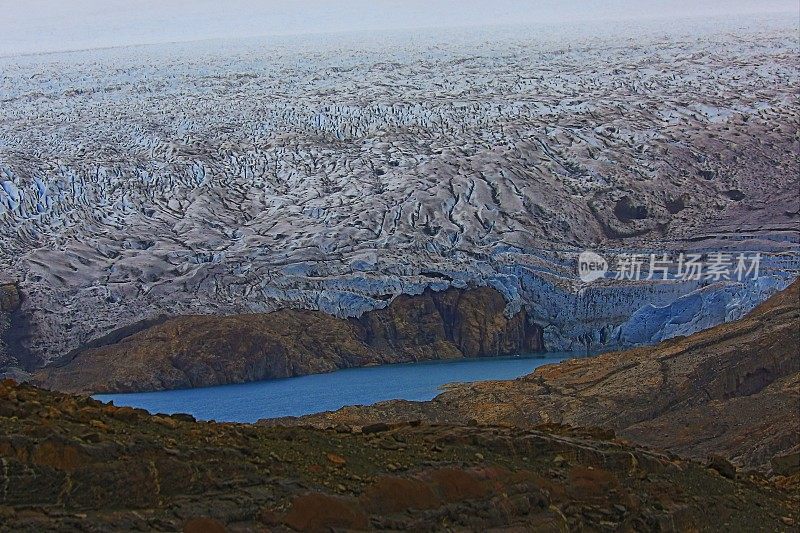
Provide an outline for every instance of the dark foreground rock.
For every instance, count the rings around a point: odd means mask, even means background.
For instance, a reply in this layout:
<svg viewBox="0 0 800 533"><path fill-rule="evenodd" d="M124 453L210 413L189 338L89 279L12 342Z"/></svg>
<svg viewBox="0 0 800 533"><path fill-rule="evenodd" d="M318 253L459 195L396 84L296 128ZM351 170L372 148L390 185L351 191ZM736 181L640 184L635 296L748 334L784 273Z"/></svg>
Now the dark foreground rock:
<svg viewBox="0 0 800 533"><path fill-rule="evenodd" d="M327 372L337 369L367 365L462 357L482 357L534 352L543 350L542 331L523 310L510 318L504 314L506 303L501 294L493 289L484 287L467 290L451 289L440 292L428 290L417 296L400 296L384 309L367 312L358 319L340 319L318 311L286 310L271 313L228 316L186 316L169 319L128 336L111 344L89 348L39 371L35 376L35 382L48 388L69 392L123 392L198 387Z"/></svg>
<svg viewBox="0 0 800 533"><path fill-rule="evenodd" d="M633 442L700 460L716 453L737 465L786 475L799 471L800 439L800 280L779 293L741 320L648 347L540 367L534 373L519 380L455 385L430 402L387 401L372 407L348 407L336 412L305 417L300 423L361 425L394 420L418 419L441 423L465 423L473 419L485 424L502 424L525 428L550 423L606 428Z"/></svg>
<svg viewBox="0 0 800 533"><path fill-rule="evenodd" d="M188 416L151 416L140 410L108 406L91 399L54 393L7 381L0 384L0 529L11 531L278 531L385 530L440 531L444 530L595 531L792 531L799 518L796 495L756 475L724 472L719 463L706 465L624 445L607 431L575 430L553 424L524 430L474 425L387 424L367 434L348 428L269 427L195 422Z"/></svg>

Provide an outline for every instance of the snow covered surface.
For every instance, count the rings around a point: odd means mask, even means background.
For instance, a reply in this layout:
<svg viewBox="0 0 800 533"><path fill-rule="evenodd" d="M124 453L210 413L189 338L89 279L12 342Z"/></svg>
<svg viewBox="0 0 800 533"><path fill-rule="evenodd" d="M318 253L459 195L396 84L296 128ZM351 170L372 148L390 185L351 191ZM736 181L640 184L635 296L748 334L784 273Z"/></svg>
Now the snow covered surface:
<svg viewBox="0 0 800 533"><path fill-rule="evenodd" d="M174 42L265 36L352 32L357 31L382 32L401 29L441 27L469 27L508 24L541 24L650 18L707 17L724 13L731 15L797 12L798 6L795 0L491 0L275 0L24 0L0 0L0 56L22 54Z"/></svg>
<svg viewBox="0 0 800 533"><path fill-rule="evenodd" d="M596 347L652 342L738 316L787 282L797 271L797 20L768 15L628 23L549 25L247 38L0 58L0 260L3 276L20 282L32 333L24 342L35 356L48 360L118 327L161 314L262 312L290 304L349 317L382 305L397 294L475 284L496 286L508 298L510 313L525 305L545 327L548 350L578 349L589 335ZM611 283L582 288L575 275L575 254L583 250L763 250L768 256L758 283Z"/></svg>

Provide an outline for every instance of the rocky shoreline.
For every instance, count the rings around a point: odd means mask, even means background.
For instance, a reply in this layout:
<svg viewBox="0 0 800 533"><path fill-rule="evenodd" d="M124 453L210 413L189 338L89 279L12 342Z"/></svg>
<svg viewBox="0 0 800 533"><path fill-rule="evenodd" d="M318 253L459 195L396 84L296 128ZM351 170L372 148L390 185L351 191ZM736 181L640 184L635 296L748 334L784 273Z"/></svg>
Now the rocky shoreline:
<svg viewBox="0 0 800 533"><path fill-rule="evenodd" d="M6 370L13 368L20 368L22 363L17 356L18 348L15 341L16 337L19 333L19 328L13 319L20 309L22 298L18 287L16 283L0 283L0 369Z"/></svg>
<svg viewBox="0 0 800 533"><path fill-rule="evenodd" d="M62 391L91 393L128 392L208 386L318 373L357 366L467 357L487 357L539 352L544 349L542 328L523 309L511 316L506 315L506 303L499 291L485 287L465 290L451 289L439 292L428 290L417 296L399 296L383 309L366 312L360 318L342 319L317 311L284 310L271 313L228 316L193 316L170 318L120 339L112 338L110 343L75 353L34 373L33 383Z"/></svg>
<svg viewBox="0 0 800 533"><path fill-rule="evenodd" d="M511 381L495 381L453 385L430 402L389 401L370 406L346 407L338 411L293 419L267 420L264 424L296 424L329 427L341 424L355 426L419 419L431 423L465 424L471 421L527 428L549 423L602 428L636 444L700 460L717 453L738 466L780 475L800 473L800 292L800 279L787 289L769 299L743 319L653 346L578 359L541 367L528 376Z"/></svg>
<svg viewBox="0 0 800 533"><path fill-rule="evenodd" d="M482 357L549 352L594 353L635 346L651 345L676 336L687 335L738 318L790 283L795 255L764 255L761 278L740 282L600 282L573 292L519 267L491 286L476 286L451 278L420 287L418 293L389 296L376 308L352 317L340 317L321 311L287 308L272 312L223 315L160 316L132 323L88 342L42 367L41 362L27 362L28 373L6 369L6 375L65 392L98 393L139 392L221 385L328 372L351 367L465 357ZM572 340L565 344L563 328L568 326Z"/></svg>
<svg viewBox="0 0 800 533"><path fill-rule="evenodd" d="M274 531L384 530L397 529L421 531L510 529L556 531L583 529L588 524L602 530L794 531L800 520L800 417L800 368L796 351L800 343L800 280L738 321L648 347L544 367L521 380L455 385L431 402L390 402L301 418L273 420L256 425L195 421L190 415L152 415L139 409L107 405L87 397L51 392L8 380L0 382L0 518L13 531L80 530L89 522L98 531L135 530L202 532L242 532L264 527ZM440 317L474 316L464 302L475 295L450 293L450 307L429 298ZM428 309L416 298L401 309ZM459 346L486 346L460 337Z"/></svg>

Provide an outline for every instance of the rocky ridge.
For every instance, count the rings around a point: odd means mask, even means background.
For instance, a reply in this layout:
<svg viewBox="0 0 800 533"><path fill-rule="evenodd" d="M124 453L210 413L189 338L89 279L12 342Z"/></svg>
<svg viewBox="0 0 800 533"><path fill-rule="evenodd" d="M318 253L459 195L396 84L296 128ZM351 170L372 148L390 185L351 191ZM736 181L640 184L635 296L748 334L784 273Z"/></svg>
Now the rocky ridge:
<svg viewBox="0 0 800 533"><path fill-rule="evenodd" d="M205 315L171 318L108 344L80 351L35 373L33 382L50 388L70 392L126 392L207 386L318 373L356 366L464 357L482 357L536 352L543 350L542 331L522 310L510 318L505 314L506 302L498 291L487 287L468 290L452 289L440 292L427 290L418 296L400 296L383 309L368 312L357 319L341 319L318 311L284 310L266 314L253 314L222 317Z"/></svg>
<svg viewBox="0 0 800 533"><path fill-rule="evenodd" d="M12 314L19 310L21 303L21 297L17 285L13 283L0 283L0 368L6 368L20 365L20 361L11 353L13 351L9 345L9 335L12 328Z"/></svg>
<svg viewBox="0 0 800 533"><path fill-rule="evenodd" d="M540 367L534 373L516 380L453 385L430 402L390 401L367 407L347 407L335 412L304 417L295 423L329 426L335 424L359 425L410 419L439 423L466 423L473 419L482 424L502 424L527 429L547 422L578 427L600 427L634 443L697 459L719 454L737 465L778 474L800 474L800 279L742 319L688 336L663 342L656 346L611 353ZM273 423L289 424L293 420L281 420Z"/></svg>
<svg viewBox="0 0 800 533"><path fill-rule="evenodd" d="M233 424L200 423L185 415L150 415L138 409L110 407L92 399L48 392L8 380L0 383L0 531L130 531L239 532L256 530L320 532L334 530L487 530L712 531L792 531L800 519L797 496L755 474L739 472L722 460L705 465L625 445L606 431L577 430L554 425L522 430L478 425L433 425L420 422L370 425L357 430L344 426L326 430L303 427L263 427Z"/></svg>

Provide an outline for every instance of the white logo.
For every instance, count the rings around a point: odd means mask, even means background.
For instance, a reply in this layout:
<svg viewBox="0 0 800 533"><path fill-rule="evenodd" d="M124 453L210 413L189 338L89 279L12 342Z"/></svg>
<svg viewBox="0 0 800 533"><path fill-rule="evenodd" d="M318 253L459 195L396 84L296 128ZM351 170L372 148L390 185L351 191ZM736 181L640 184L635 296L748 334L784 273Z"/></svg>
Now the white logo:
<svg viewBox="0 0 800 533"><path fill-rule="evenodd" d="M581 280L588 283L604 277L609 269L608 262L600 255L591 251L583 251L578 258L578 273Z"/></svg>

